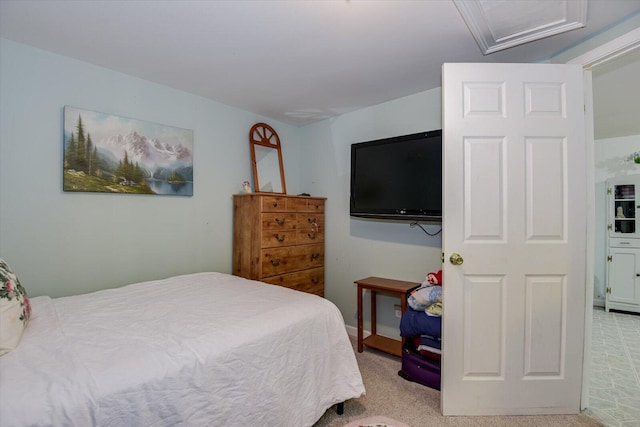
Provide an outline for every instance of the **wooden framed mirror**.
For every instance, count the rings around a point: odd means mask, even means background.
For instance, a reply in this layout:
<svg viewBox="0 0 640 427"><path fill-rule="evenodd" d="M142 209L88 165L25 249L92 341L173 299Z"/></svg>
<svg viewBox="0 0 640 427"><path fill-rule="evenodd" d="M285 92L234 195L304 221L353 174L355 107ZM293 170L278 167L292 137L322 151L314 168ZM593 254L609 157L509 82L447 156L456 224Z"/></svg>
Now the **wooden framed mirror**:
<svg viewBox="0 0 640 427"><path fill-rule="evenodd" d="M286 194L286 187L284 173L280 140L275 130L270 126L264 123L257 123L251 127L249 135L251 150L253 172L254 188L256 192L260 192L279 193Z"/></svg>

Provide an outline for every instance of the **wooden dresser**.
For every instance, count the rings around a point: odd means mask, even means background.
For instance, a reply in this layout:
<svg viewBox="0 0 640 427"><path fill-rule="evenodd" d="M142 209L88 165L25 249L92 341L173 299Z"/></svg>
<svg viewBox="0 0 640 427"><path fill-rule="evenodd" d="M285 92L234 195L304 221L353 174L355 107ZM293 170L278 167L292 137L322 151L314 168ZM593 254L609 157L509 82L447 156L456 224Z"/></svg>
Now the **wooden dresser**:
<svg viewBox="0 0 640 427"><path fill-rule="evenodd" d="M325 198L283 195L267 193L234 194L233 274L243 277L319 295L324 297L324 212Z"/></svg>

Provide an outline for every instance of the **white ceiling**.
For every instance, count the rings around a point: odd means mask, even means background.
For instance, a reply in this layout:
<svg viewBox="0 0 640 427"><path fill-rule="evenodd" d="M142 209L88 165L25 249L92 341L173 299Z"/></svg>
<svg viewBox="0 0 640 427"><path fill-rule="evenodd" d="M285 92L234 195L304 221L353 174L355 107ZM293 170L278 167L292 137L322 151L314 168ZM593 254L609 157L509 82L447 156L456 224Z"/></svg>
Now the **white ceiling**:
<svg viewBox="0 0 640 427"><path fill-rule="evenodd" d="M482 54L452 0L290 0L236 1L64 0L0 0L0 36L5 38L172 87L293 125L302 125L439 86L441 82L441 65L445 62L532 62L543 61L640 12L640 0L589 0L585 27L486 55Z"/></svg>

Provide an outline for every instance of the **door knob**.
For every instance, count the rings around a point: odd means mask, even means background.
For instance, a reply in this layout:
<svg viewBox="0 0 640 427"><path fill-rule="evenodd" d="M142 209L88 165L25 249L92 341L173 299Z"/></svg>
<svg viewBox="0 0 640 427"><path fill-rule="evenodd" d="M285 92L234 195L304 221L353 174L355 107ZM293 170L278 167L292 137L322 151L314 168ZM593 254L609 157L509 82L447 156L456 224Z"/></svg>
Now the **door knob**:
<svg viewBox="0 0 640 427"><path fill-rule="evenodd" d="M452 265L459 265L463 264L463 259L461 255L457 253L453 253L450 257L449 259Z"/></svg>

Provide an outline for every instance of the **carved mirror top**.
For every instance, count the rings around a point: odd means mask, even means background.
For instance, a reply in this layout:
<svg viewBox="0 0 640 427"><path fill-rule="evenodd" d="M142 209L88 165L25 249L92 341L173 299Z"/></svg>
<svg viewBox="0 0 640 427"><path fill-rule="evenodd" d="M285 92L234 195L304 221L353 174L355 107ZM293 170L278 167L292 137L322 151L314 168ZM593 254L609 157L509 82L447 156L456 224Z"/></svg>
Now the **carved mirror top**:
<svg viewBox="0 0 640 427"><path fill-rule="evenodd" d="M285 182L280 140L276 131L270 126L264 123L257 123L250 128L249 136L251 151L254 182L254 187L256 192L286 193L286 186Z"/></svg>

